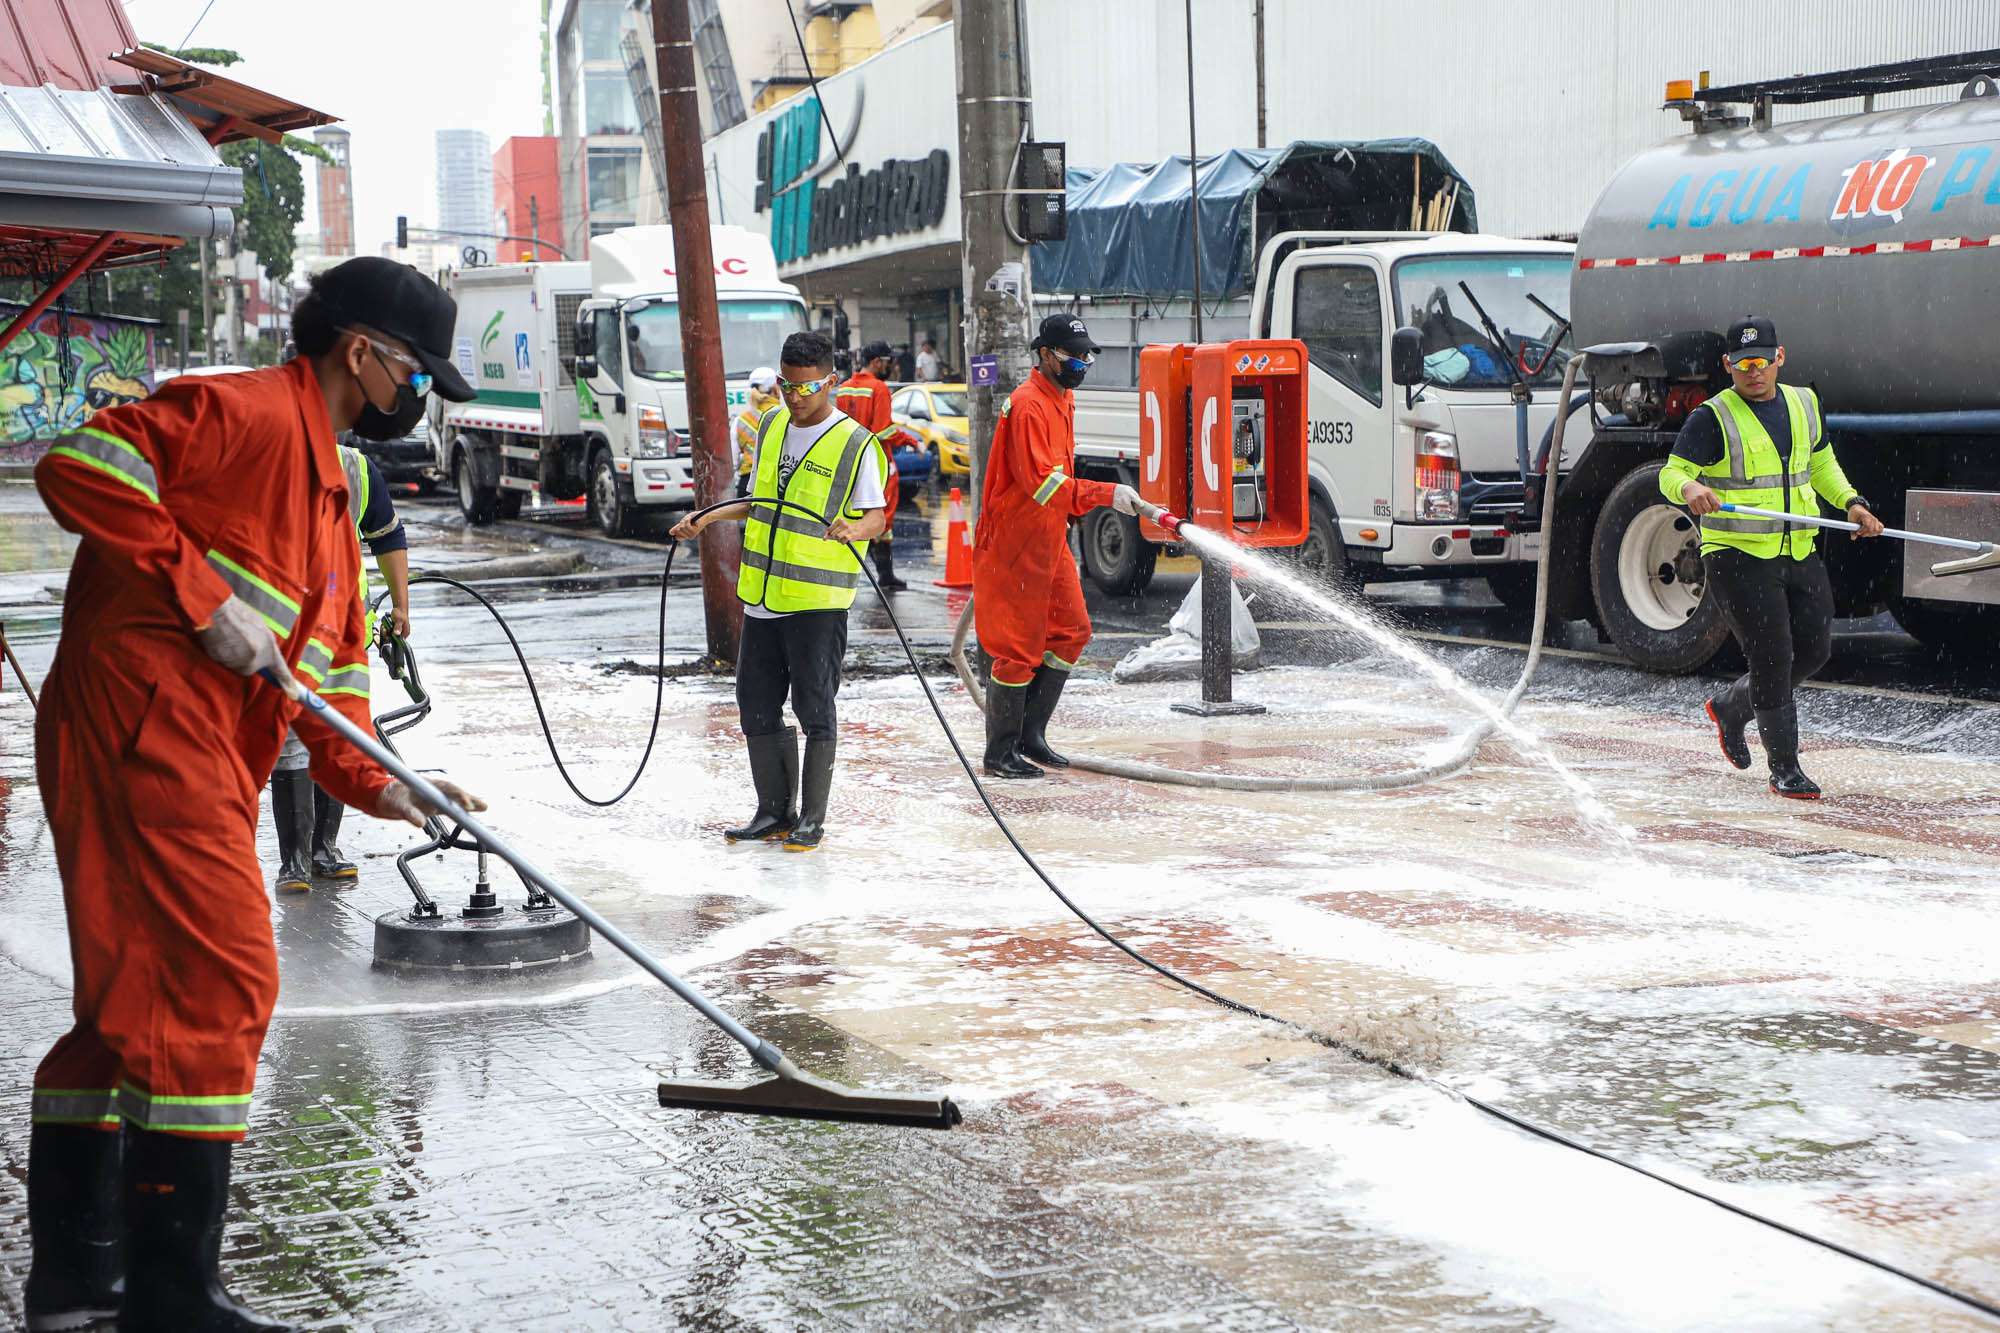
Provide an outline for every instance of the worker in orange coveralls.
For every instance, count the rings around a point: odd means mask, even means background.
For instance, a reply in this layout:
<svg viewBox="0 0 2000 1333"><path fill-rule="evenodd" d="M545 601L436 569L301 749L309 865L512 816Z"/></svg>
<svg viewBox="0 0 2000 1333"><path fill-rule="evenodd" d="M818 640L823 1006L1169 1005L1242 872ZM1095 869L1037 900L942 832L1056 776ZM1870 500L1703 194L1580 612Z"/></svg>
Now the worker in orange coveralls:
<svg viewBox="0 0 2000 1333"><path fill-rule="evenodd" d="M1037 368L1004 405L986 466L973 558L974 599L979 642L991 659L984 772L1001 778L1041 778L1044 766L1066 767L1069 761L1049 748L1045 731L1073 668L1091 638L1091 625L1067 539L1068 520L1107 504L1128 515L1138 515L1140 496L1129 486L1073 477L1073 390L1082 383L1098 349L1081 320L1064 314L1045 317L1031 347L1037 354Z"/></svg>
<svg viewBox="0 0 2000 1333"><path fill-rule="evenodd" d="M244 1137L257 1061L278 991L277 957L255 839L259 794L291 725L310 750L312 779L350 807L420 824L428 808L257 673L288 675L365 728L369 725L366 628L355 576L362 563L334 436L350 427L368 439L398 439L416 424L430 387L458 402L474 396L451 363L454 301L414 269L369 256L322 273L293 315L298 358L268 371L174 379L151 398L98 413L86 428L56 440L35 471L38 488L57 522L82 538L65 595L62 636L36 720L38 773L61 874L74 973L74 1024L35 1073L28 1188L33 1261L24 1296L29 1328L70 1328L118 1315L125 1331L282 1328L234 1302L220 1283L218 1260L233 1145ZM470 810L486 807L448 784L439 785Z"/></svg>
<svg viewBox="0 0 2000 1333"><path fill-rule="evenodd" d="M899 476L894 464L895 440L905 429L892 421L891 391L882 377L888 373L894 356L887 342L877 340L862 350L863 367L835 390L835 403L843 412L877 437L891 464L884 489L888 521L882 533L871 544L871 552L877 571L877 585L884 591L905 590L909 585L896 576L893 565L893 520L899 501Z"/></svg>

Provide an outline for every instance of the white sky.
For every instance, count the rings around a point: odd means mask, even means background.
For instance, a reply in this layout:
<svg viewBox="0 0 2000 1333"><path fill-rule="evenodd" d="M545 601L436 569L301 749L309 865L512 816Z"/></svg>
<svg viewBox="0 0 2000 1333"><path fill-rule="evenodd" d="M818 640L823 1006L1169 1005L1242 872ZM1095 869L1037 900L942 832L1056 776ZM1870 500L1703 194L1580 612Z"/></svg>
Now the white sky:
<svg viewBox="0 0 2000 1333"><path fill-rule="evenodd" d="M495 149L509 136L542 133L540 0L342 0L334 5L296 0L215 0L188 45L233 48L246 58L223 74L336 116L351 135L357 254L374 254L393 236L395 216L406 213L415 227L435 220L435 130L443 128L485 129ZM208 0L123 0L139 39L177 48ZM306 160L308 224L313 222L312 161Z"/></svg>

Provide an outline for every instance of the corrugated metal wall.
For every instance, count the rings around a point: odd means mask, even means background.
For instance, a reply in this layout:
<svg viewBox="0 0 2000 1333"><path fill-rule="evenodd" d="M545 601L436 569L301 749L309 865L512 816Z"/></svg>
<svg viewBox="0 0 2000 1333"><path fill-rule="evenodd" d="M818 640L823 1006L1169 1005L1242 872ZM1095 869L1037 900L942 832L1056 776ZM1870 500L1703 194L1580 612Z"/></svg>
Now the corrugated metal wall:
<svg viewBox="0 0 2000 1333"><path fill-rule="evenodd" d="M1709 70L1716 84L2000 47L2000 3L1987 0L1764 0L1746 7L1679 0L1545 0L1525 5L1493 0L1266 0L1268 142L1419 135L1434 140L1475 187L1482 230L1518 236L1573 234L1615 169L1640 149L1684 131L1677 116L1658 109L1666 81ZM1037 135L1067 141L1073 166L1151 160L1186 151L1188 140L1183 0L1026 0ZM1194 0L1198 111L1202 150L1255 145L1255 101L1252 0ZM1853 103L1777 110L1779 120L1859 110ZM1949 99L1954 89L1881 100L1879 106Z"/></svg>

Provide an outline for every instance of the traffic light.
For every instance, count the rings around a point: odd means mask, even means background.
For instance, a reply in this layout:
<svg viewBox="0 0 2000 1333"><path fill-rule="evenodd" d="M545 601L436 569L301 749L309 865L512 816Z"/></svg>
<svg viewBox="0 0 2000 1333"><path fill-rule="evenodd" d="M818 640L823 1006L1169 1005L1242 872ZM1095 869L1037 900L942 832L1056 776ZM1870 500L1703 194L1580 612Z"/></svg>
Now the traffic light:
<svg viewBox="0 0 2000 1333"><path fill-rule="evenodd" d="M396 245L398 249L408 249L408 221L407 216L399 215L396 220Z"/></svg>

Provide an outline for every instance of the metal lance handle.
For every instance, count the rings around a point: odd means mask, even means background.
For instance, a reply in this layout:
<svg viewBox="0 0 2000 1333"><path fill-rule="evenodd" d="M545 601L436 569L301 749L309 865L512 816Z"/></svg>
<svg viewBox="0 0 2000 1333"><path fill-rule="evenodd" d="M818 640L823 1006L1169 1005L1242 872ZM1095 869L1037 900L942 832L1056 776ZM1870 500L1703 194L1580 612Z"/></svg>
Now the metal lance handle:
<svg viewBox="0 0 2000 1333"><path fill-rule="evenodd" d="M2000 567L2000 550L1992 543L1889 528L1884 528L1881 535L1909 542L1937 545L1974 552L1972 556L1957 560L1938 562L1931 565L1931 574L1936 577L1946 577ZM1721 512L1741 514L1842 531L1859 531L1859 525L1849 521L1830 519L1818 516L1786 513L1724 502L1720 507Z"/></svg>
<svg viewBox="0 0 2000 1333"><path fill-rule="evenodd" d="M1169 533L1177 534L1184 520L1159 506L1141 499L1140 504L1141 516Z"/></svg>

